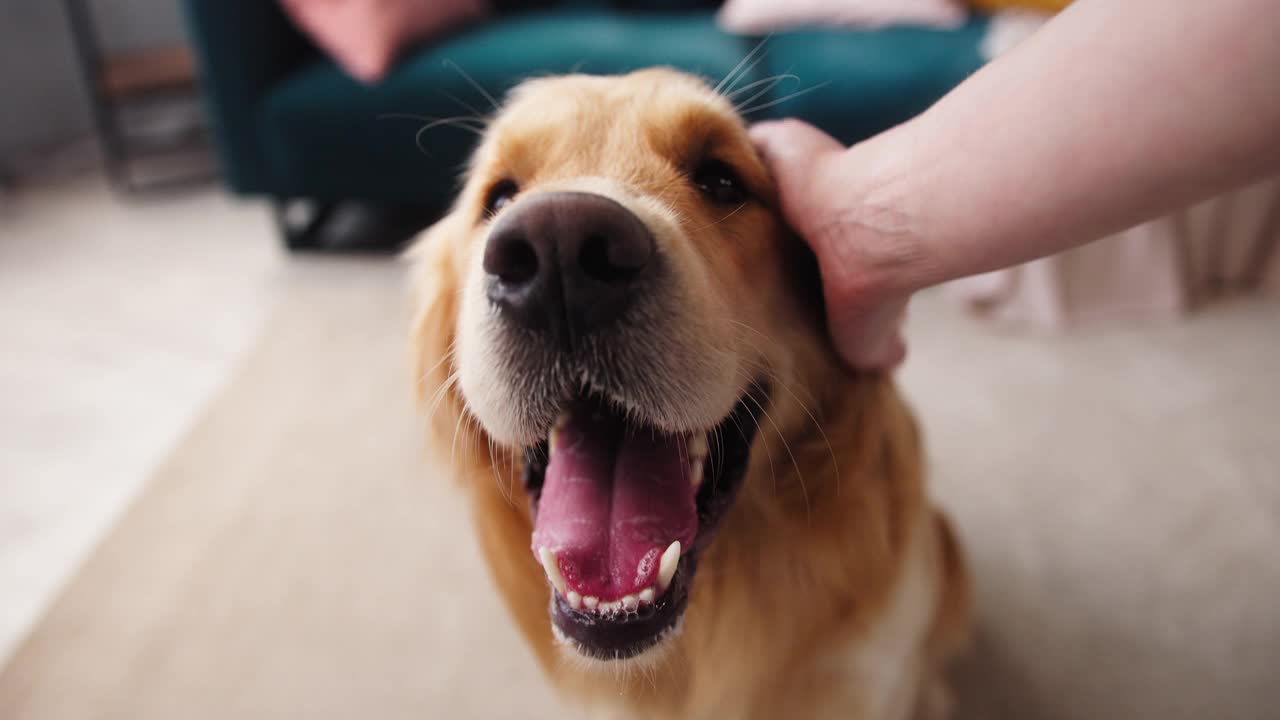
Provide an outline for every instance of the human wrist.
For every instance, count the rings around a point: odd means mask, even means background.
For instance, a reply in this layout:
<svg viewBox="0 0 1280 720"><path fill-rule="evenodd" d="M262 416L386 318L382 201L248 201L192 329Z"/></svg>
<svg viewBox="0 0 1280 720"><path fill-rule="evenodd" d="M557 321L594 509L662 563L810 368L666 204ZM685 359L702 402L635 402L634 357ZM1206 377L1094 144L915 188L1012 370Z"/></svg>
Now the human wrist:
<svg viewBox="0 0 1280 720"><path fill-rule="evenodd" d="M903 298L935 281L938 269L925 241L923 205L914 186L914 155L910 135L901 127L851 147L841 153L822 159L815 168L815 186L827 188L833 202L820 213L820 220L805 232L814 240L827 279L839 293L862 297Z"/></svg>

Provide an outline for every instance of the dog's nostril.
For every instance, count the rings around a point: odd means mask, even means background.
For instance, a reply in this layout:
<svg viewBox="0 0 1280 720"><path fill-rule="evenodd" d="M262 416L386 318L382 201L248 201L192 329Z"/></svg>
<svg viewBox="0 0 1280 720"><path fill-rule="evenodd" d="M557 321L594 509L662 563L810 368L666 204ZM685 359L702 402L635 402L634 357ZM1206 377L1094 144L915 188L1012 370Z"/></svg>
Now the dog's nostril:
<svg viewBox="0 0 1280 720"><path fill-rule="evenodd" d="M483 250L486 296L505 322L512 322L553 339L559 348L572 349L576 338L600 330L619 320L634 302L642 285L655 275L660 255L651 231L638 217L613 200L592 194L569 192L532 193L501 213L493 223Z"/></svg>
<svg viewBox="0 0 1280 720"><path fill-rule="evenodd" d="M633 279L643 270L649 259L651 248L647 243L637 243L627 240L611 242L605 236L593 233L587 236L579 248L578 265L588 277L603 283L616 284L624 283Z"/></svg>
<svg viewBox="0 0 1280 720"><path fill-rule="evenodd" d="M522 238L508 238L495 247L491 247L486 253L484 265L487 272L498 277L501 282L511 285L524 284L534 279L539 269L539 260L536 252L530 243Z"/></svg>

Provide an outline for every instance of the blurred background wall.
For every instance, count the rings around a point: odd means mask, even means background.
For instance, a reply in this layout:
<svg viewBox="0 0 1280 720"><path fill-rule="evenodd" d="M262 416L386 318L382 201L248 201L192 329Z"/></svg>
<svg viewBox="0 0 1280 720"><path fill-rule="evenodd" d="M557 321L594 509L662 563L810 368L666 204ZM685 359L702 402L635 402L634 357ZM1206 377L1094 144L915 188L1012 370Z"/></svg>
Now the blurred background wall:
<svg viewBox="0 0 1280 720"><path fill-rule="evenodd" d="M63 0L0 0L0 162L19 153L53 145L89 133L92 125L88 100L75 51ZM125 49L177 42L183 37L182 18L177 0L95 0L90 3L105 50Z"/></svg>

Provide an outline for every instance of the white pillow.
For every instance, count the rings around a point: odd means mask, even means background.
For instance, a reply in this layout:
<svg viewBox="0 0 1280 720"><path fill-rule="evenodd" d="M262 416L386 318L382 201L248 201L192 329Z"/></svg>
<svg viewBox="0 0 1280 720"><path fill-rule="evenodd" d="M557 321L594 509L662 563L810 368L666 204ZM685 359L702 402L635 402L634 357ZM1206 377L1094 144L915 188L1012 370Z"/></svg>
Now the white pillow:
<svg viewBox="0 0 1280 720"><path fill-rule="evenodd" d="M953 28L963 24L968 18L967 8L957 0L728 0L717 15L719 26L727 32L756 35L804 27L836 27L858 29L871 29L897 25L913 25L937 28Z"/></svg>

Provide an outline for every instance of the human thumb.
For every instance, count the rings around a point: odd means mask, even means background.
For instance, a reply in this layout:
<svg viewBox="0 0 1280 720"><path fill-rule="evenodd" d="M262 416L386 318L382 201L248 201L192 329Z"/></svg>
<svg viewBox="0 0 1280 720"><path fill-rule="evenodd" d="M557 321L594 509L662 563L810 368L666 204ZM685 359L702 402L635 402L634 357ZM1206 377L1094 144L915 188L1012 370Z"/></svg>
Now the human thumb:
<svg viewBox="0 0 1280 720"><path fill-rule="evenodd" d="M789 223L803 235L807 235L820 218L815 216L815 199L810 193L814 172L820 161L839 154L845 149L838 141L812 125L799 120L788 119L759 123L750 128L750 137L777 184L781 208ZM831 192L829 188L820 188L819 193Z"/></svg>

